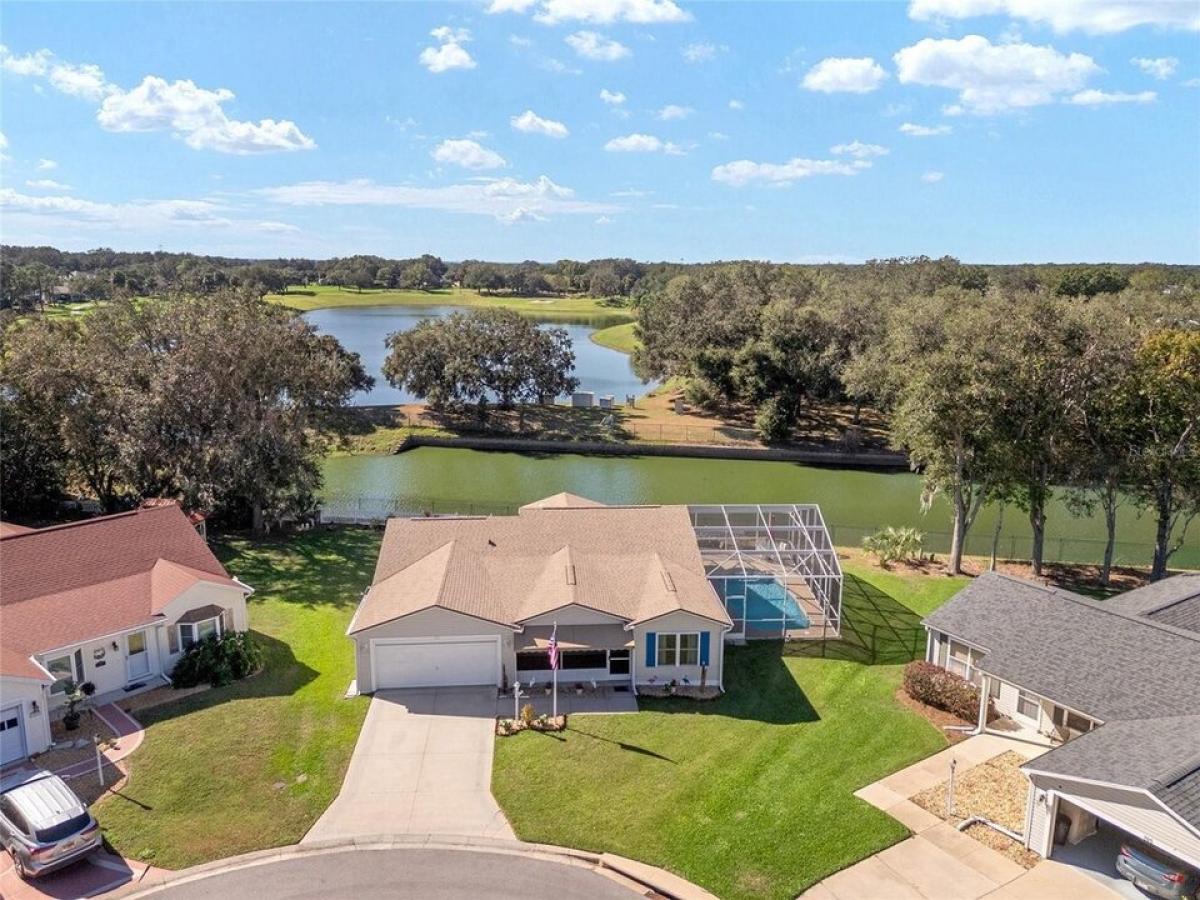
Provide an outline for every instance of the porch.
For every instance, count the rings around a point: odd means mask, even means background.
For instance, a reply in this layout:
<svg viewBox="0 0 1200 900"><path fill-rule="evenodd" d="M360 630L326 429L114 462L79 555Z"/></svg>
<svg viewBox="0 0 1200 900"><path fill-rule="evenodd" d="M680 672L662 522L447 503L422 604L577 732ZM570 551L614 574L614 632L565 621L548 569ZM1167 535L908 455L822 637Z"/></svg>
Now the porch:
<svg viewBox="0 0 1200 900"><path fill-rule="evenodd" d="M557 629L557 646L561 658L558 673L560 696L569 688L572 692L577 683L590 690L594 686L618 684L632 693L634 634L618 624L586 624L582 625L560 625ZM537 696L551 683L553 676L549 658L550 639L555 626L528 626L515 636L516 676L511 681L519 681L526 692Z"/></svg>
<svg viewBox="0 0 1200 900"><path fill-rule="evenodd" d="M638 709L637 698L627 685L598 684L594 689L588 684L579 693L575 681L564 678L560 672L558 690L557 711L559 715L636 713ZM531 693L522 684L522 694L515 707L512 690L497 697L496 714L498 718L511 718L527 704L532 705L535 715L551 715L554 707L552 692L547 693L544 685L538 685Z"/></svg>

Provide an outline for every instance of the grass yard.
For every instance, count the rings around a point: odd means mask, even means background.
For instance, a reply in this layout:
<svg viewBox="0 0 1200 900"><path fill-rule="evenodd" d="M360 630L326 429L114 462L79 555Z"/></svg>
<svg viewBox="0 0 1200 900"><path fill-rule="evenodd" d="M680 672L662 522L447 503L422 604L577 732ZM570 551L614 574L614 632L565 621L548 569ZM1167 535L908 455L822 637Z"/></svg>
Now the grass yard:
<svg viewBox="0 0 1200 900"><path fill-rule="evenodd" d="M902 664L925 650L920 617L961 588L966 579L890 575L863 564L846 573L844 639L824 646L760 642L727 650L726 696L710 703L643 699L638 715L575 717L561 735L528 733L498 740L492 788L520 838L617 853L669 868L724 898L792 897L820 879L907 836L905 827L851 794L855 790L947 746L945 738L926 721L895 702Z"/></svg>
<svg viewBox="0 0 1200 900"><path fill-rule="evenodd" d="M482 295L474 290L459 288L436 289L431 291L371 289L360 291L324 285L291 287L286 294L267 295L268 300L301 311L335 307L376 306L456 306L472 308L502 308L549 318L559 316L570 318L592 315L615 319L633 319L631 310L603 305L601 301L588 297L524 298L501 295Z"/></svg>
<svg viewBox="0 0 1200 900"><path fill-rule="evenodd" d="M337 794L369 703L366 698L346 700L342 697L354 673L353 653L344 632L363 588L370 582L381 536L370 530L342 529L304 533L275 541L228 540L216 549L229 571L257 589L248 602L250 624L266 651L267 662L262 675L137 714L147 727L145 743L130 760L131 777L118 795L110 795L94 808L108 840L119 852L172 870L257 849L297 842Z"/></svg>
<svg viewBox="0 0 1200 900"><path fill-rule="evenodd" d="M640 342L635 333L636 322L628 322L593 331L589 337L592 341L602 346L627 354L631 354L640 347Z"/></svg>

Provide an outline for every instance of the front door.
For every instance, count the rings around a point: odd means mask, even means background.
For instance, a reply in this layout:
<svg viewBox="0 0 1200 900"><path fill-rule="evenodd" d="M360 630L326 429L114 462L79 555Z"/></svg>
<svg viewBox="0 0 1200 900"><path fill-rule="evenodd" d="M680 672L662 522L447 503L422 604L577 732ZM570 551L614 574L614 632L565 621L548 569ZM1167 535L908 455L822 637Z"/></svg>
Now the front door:
<svg viewBox="0 0 1200 900"><path fill-rule="evenodd" d="M128 679L132 681L147 674L150 669L149 657L145 631L132 632L126 637L127 651L127 665Z"/></svg>

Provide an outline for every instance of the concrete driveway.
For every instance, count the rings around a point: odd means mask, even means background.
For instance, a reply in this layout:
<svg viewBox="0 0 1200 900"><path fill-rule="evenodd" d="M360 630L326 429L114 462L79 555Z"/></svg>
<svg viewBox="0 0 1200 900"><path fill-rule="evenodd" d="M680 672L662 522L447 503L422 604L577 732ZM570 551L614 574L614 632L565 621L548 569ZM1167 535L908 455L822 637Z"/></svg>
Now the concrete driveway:
<svg viewBox="0 0 1200 900"><path fill-rule="evenodd" d="M490 792L496 704L496 688L436 688L376 692L357 742L340 794L301 842L384 834L437 834L477 836L512 839L516 837Z"/></svg>

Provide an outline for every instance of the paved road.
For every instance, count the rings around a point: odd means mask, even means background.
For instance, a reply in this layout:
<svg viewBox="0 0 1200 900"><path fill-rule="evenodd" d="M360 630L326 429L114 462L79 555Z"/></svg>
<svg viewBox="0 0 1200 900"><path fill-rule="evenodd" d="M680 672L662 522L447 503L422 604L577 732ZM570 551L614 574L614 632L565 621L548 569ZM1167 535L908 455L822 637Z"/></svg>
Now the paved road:
<svg viewBox="0 0 1200 900"><path fill-rule="evenodd" d="M583 865L550 862L520 855L458 850L363 850L307 855L280 862L251 867L152 892L149 896L166 900L227 900L249 896L257 900L325 900L342 897L363 900L390 898L430 898L434 900L478 900L482 898L521 898L525 900L623 900L642 895Z"/></svg>
<svg viewBox="0 0 1200 900"><path fill-rule="evenodd" d="M496 704L496 688L442 688L380 691L373 698L340 793L304 839L302 843L367 835L446 834L515 839L511 828L490 792Z"/></svg>

